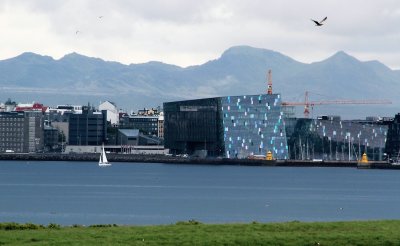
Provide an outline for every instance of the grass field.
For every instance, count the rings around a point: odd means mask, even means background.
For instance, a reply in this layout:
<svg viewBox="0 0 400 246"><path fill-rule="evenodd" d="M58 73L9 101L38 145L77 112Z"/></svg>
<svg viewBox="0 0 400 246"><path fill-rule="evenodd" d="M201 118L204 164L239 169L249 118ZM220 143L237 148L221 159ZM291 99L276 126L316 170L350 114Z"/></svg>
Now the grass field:
<svg viewBox="0 0 400 246"><path fill-rule="evenodd" d="M195 221L179 222L174 225L144 226L129 226L101 225L85 227L79 226L63 227L53 224L46 226L27 224L4 223L0 224L0 245L297 245L400 245L400 221L384 221L307 223L300 222L272 223L228 224L202 224Z"/></svg>

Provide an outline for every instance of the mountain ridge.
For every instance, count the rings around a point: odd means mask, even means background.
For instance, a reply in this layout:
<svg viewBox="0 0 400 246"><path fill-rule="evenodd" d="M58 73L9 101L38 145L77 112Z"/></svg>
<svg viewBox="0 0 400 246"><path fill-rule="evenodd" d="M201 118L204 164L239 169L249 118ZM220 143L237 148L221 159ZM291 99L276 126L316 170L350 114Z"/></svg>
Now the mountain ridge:
<svg viewBox="0 0 400 246"><path fill-rule="evenodd" d="M139 108L157 106L167 101L233 95L266 93L266 73L271 68L273 72L274 92L281 93L284 101L299 100L299 96L306 91L329 95L335 98L362 99L375 99L384 98L394 101L393 106L385 106L386 111L379 110L378 113L393 114L397 111L396 105L400 103L396 91L400 90L400 71L391 69L379 61L361 61L343 51L339 51L324 60L310 63L303 63L276 51L242 45L232 47L224 51L219 57L199 65L183 67L151 60L145 63L125 65L116 61L106 61L100 58L90 57L73 52L58 59L29 52L25 52L18 56L0 61L0 87L4 88L0 94L0 102L10 97L18 101L39 101L52 105L67 103L87 104L88 101L94 103L106 100L114 101L122 108ZM376 106L366 107L365 115L373 115ZM344 108L338 113L353 115L351 110ZM328 108L325 112L336 112Z"/></svg>

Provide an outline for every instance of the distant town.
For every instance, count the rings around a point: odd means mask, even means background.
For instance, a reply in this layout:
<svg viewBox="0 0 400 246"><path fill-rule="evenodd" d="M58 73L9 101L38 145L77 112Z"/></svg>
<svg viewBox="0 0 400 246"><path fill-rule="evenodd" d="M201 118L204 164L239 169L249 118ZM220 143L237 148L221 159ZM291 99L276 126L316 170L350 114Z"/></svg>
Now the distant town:
<svg viewBox="0 0 400 246"><path fill-rule="evenodd" d="M146 154L177 155L185 157L246 159L265 157L269 151L276 160L317 160L350 161L359 160L364 152L370 160L380 161L398 158L400 146L399 140L400 114L389 118L368 117L364 120L342 120L339 116L325 115L312 119L306 117L297 118L290 114L290 106L282 105L280 94L268 94L219 97L164 103L163 107L146 108L133 112L124 112L113 102L105 101L97 105L75 105L71 104L50 106L37 102L27 103L18 103L10 99L0 104L0 152L9 154L18 153L99 153L104 143L107 153L126 154Z"/></svg>

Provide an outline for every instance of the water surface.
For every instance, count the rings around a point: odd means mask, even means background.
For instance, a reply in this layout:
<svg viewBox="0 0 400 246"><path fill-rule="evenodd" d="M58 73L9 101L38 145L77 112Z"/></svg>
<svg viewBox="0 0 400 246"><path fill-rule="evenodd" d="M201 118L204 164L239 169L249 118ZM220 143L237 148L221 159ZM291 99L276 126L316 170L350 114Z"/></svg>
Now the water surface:
<svg viewBox="0 0 400 246"><path fill-rule="evenodd" d="M13 221L22 223L29 222L44 224L55 223L66 225L79 224L169 224L178 221L193 219L208 223L245 222L257 221L261 222L282 221L331 221L385 219L400 219L400 188L399 170L358 170L354 168L269 167L155 164L143 163L115 163L109 168L99 168L95 162L46 162L0 161L0 222Z"/></svg>

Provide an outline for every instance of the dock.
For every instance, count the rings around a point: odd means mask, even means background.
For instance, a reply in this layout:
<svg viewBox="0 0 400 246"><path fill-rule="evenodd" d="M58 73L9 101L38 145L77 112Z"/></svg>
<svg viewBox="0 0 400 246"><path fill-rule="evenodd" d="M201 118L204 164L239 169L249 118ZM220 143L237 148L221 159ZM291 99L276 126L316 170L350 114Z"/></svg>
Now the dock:
<svg viewBox="0 0 400 246"><path fill-rule="evenodd" d="M276 160L254 159L239 159L217 158L194 158L177 156L161 155L155 154L151 155L145 154L117 154L111 153L106 155L110 162L154 163L177 164L211 165L230 165L253 166L268 166L291 167L335 167L356 168L363 169L367 168L372 169L400 169L400 165L393 165L387 162L381 161L371 161L367 164L361 165L356 161L328 161L292 160ZM93 153L70 153L66 154L60 153L31 153L27 154L23 153L2 153L0 156L0 160L40 161L64 161L97 162L99 158L99 154Z"/></svg>

